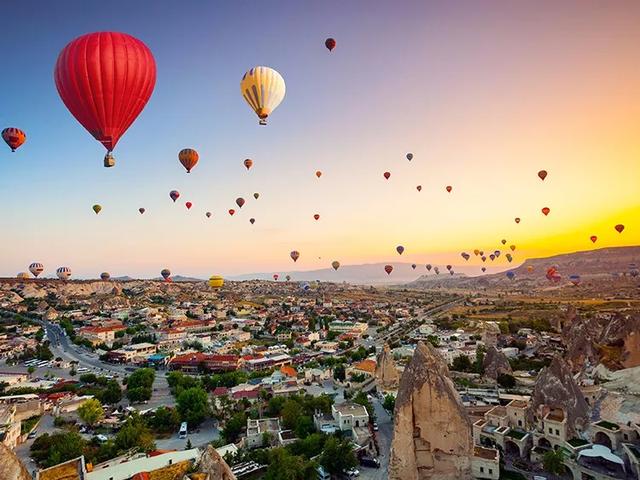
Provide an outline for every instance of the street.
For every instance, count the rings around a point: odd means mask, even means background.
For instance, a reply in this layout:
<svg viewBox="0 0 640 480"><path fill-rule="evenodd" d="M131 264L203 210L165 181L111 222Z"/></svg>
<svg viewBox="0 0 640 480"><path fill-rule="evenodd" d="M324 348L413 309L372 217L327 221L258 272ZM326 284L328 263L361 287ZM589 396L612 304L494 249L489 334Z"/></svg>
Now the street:
<svg viewBox="0 0 640 480"><path fill-rule="evenodd" d="M380 462L380 468L376 469L367 467L361 465L357 467L361 474L360 478L367 480L385 480L388 476L388 467L391 443L393 435L393 419L382 406L381 402L376 395L372 401L377 419L378 428L377 437L380 454L378 458Z"/></svg>

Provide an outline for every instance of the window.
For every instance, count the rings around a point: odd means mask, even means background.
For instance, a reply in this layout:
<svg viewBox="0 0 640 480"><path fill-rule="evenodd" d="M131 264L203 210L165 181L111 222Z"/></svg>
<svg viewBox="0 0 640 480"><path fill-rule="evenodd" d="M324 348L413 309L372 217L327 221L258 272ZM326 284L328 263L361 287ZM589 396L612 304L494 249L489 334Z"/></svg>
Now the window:
<svg viewBox="0 0 640 480"><path fill-rule="evenodd" d="M483 473L484 473L484 467L481 466L480 468L480 472Z"/></svg>
<svg viewBox="0 0 640 480"><path fill-rule="evenodd" d="M557 429L556 428L555 433L558 437L560 434L559 430Z"/></svg>
<svg viewBox="0 0 640 480"><path fill-rule="evenodd" d="M489 473L491 476L493 472L492 469L489 469Z"/></svg>
<svg viewBox="0 0 640 480"><path fill-rule="evenodd" d="M549 427L548 430L551 435L553 433L553 429Z"/></svg>
<svg viewBox="0 0 640 480"><path fill-rule="evenodd" d="M522 426L522 420L518 420L518 426Z"/></svg>

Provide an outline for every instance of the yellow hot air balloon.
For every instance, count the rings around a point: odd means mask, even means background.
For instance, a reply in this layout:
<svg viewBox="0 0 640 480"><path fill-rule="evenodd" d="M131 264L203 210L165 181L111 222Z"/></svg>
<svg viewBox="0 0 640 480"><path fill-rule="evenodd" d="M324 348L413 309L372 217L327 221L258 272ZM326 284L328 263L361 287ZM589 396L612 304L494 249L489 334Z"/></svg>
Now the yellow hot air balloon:
<svg viewBox="0 0 640 480"><path fill-rule="evenodd" d="M99 214L102 209L101 205L97 204L94 204L92 208L95 213L95 214Z"/></svg>
<svg viewBox="0 0 640 480"><path fill-rule="evenodd" d="M213 288L220 288L223 286L224 282L223 277L215 275L212 275L209 279L208 281L208 285Z"/></svg>
<svg viewBox="0 0 640 480"><path fill-rule="evenodd" d="M241 93L246 101L259 117L261 125L266 125L266 119L281 102L284 98L286 90L284 79L278 72L268 67L262 66L256 66L245 73L240 83Z"/></svg>

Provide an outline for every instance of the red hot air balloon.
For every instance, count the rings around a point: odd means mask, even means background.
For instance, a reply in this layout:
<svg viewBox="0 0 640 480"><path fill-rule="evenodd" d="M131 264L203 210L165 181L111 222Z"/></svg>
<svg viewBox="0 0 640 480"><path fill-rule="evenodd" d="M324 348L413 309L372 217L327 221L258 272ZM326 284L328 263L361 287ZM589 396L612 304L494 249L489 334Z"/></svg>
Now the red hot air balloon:
<svg viewBox="0 0 640 480"><path fill-rule="evenodd" d="M619 224L614 227L615 229L618 233L622 233L622 232L625 228L626 227L622 224Z"/></svg>
<svg viewBox="0 0 640 480"><path fill-rule="evenodd" d="M391 265L385 265L384 269L387 274L390 275L393 270L393 266Z"/></svg>
<svg viewBox="0 0 640 480"><path fill-rule="evenodd" d="M481 269L483 273L486 272L486 267L482 267Z"/></svg>
<svg viewBox="0 0 640 480"><path fill-rule="evenodd" d="M186 208L189 209L192 207L192 202L188 201L185 204Z"/></svg>
<svg viewBox="0 0 640 480"><path fill-rule="evenodd" d="M546 170L540 170L538 173L538 177L542 180L544 181L548 174Z"/></svg>
<svg viewBox="0 0 640 480"><path fill-rule="evenodd" d="M521 219L518 217L515 218L515 223L518 224L520 223Z"/></svg>
<svg viewBox="0 0 640 480"><path fill-rule="evenodd" d="M233 216L235 214L235 210L233 209L229 209L228 212L230 216Z"/></svg>
<svg viewBox="0 0 640 480"><path fill-rule="evenodd" d="M241 197L240 197L236 199L236 203L241 209L244 204L245 204L245 200Z"/></svg>
<svg viewBox="0 0 640 480"><path fill-rule="evenodd" d="M490 254L489 257L491 261L494 261L496 257L495 258L495 254Z"/></svg>
<svg viewBox="0 0 640 480"><path fill-rule="evenodd" d="M152 94L156 79L156 64L150 49L141 41L125 33L111 32L96 32L80 36L66 45L59 55L55 66L54 75L55 83L61 99L79 123L108 150L104 166L113 166L114 161L111 153L122 136L142 111Z"/></svg>
<svg viewBox="0 0 640 480"><path fill-rule="evenodd" d="M383 175L386 180L390 179L391 173L387 171L386 173L385 171Z"/></svg>
<svg viewBox="0 0 640 480"><path fill-rule="evenodd" d="M452 265L446 265L446 268L449 272L452 268Z"/></svg>
<svg viewBox="0 0 640 480"><path fill-rule="evenodd" d="M325 47L331 52L336 46L336 40L332 38L327 38L325 41Z"/></svg>
<svg viewBox="0 0 640 480"><path fill-rule="evenodd" d="M2 130L1 135L3 139L11 149L12 152L15 152L26 140L26 134L22 130L13 127L9 127Z"/></svg>
<svg viewBox="0 0 640 480"><path fill-rule="evenodd" d="M172 190L169 194L170 197L173 201L174 202L180 197L180 193L176 190Z"/></svg>
<svg viewBox="0 0 640 480"><path fill-rule="evenodd" d="M597 241L598 237L594 235L590 237L590 240L593 242L591 243L595 243Z"/></svg>
<svg viewBox="0 0 640 480"><path fill-rule="evenodd" d="M253 161L250 159L245 159L243 163L247 170L249 170L253 165Z"/></svg>
<svg viewBox="0 0 640 480"><path fill-rule="evenodd" d="M412 264L411 266L413 270L414 269L415 270L417 266L416 264Z"/></svg>
<svg viewBox="0 0 640 480"><path fill-rule="evenodd" d="M546 216L550 213L550 208L546 207L545 207L541 209L542 213Z"/></svg>
<svg viewBox="0 0 640 480"><path fill-rule="evenodd" d="M255 218L250 218L249 220L252 225L255 223Z"/></svg>
<svg viewBox="0 0 640 480"><path fill-rule="evenodd" d="M320 216L319 214L314 214L313 217L316 221L319 220Z"/></svg>
<svg viewBox="0 0 640 480"><path fill-rule="evenodd" d="M322 176L322 172L318 170L318 171L315 172L316 177L319 178Z"/></svg>
<svg viewBox="0 0 640 480"><path fill-rule="evenodd" d="M279 274L273 274L273 278L276 282L278 280L279 276Z"/></svg>
<svg viewBox="0 0 640 480"><path fill-rule="evenodd" d="M297 251L295 250L290 252L290 257L294 260L292 261L297 262L298 257L299 259L300 253Z"/></svg>
<svg viewBox="0 0 640 480"><path fill-rule="evenodd" d="M419 186L416 186L417 191L420 192L422 190L422 186L421 185L417 185Z"/></svg>
<svg viewBox="0 0 640 480"><path fill-rule="evenodd" d="M446 186L446 191L449 193L451 193L452 189L452 186Z"/></svg>
<svg viewBox="0 0 640 480"><path fill-rule="evenodd" d="M138 209L140 214L144 214L146 210L144 209L146 208L142 208L142 207Z"/></svg>
<svg viewBox="0 0 640 480"><path fill-rule="evenodd" d="M184 166L188 174L193 169L198 162L199 158L199 155L196 150L189 148L185 148L179 152L178 156L180 163Z"/></svg>

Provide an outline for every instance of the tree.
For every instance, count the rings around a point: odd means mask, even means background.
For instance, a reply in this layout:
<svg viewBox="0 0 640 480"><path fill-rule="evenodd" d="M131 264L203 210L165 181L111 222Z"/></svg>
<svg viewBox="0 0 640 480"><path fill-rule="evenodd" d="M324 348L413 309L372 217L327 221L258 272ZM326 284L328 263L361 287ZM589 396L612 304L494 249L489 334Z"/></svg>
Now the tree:
<svg viewBox="0 0 640 480"><path fill-rule="evenodd" d="M177 410L182 420L187 422L192 427L200 425L206 418L210 412L207 393L200 387L193 387L181 392L177 397Z"/></svg>
<svg viewBox="0 0 640 480"><path fill-rule="evenodd" d="M122 398L122 392L121 388L119 384L116 380L109 380L106 385L100 396L101 401L104 403L111 404L111 405L119 403Z"/></svg>
<svg viewBox="0 0 640 480"><path fill-rule="evenodd" d="M543 464L545 471L557 475L561 475L565 472L564 459L564 454L562 450L550 450L544 454L543 459Z"/></svg>
<svg viewBox="0 0 640 480"><path fill-rule="evenodd" d="M116 436L115 441L115 446L118 452L123 452L133 448L137 448L145 452L155 449L155 444L153 435L141 417L137 415L129 417Z"/></svg>
<svg viewBox="0 0 640 480"><path fill-rule="evenodd" d="M469 372L472 368L472 364L469 358L465 355L458 355L453 359L452 366L452 370L456 371L465 372Z"/></svg>
<svg viewBox="0 0 640 480"><path fill-rule="evenodd" d="M235 443L238 439L243 429L246 425L246 416L244 412L238 412L231 417L226 423L221 433L225 439L227 443Z"/></svg>
<svg viewBox="0 0 640 480"><path fill-rule="evenodd" d="M388 411L391 412L394 410L396 397L391 394L387 394L384 399L383 404L383 408Z"/></svg>
<svg viewBox="0 0 640 480"><path fill-rule="evenodd" d="M178 413L175 409L162 406L157 409L149 418L148 422L151 429L158 433L170 433L176 431L180 423L180 418Z"/></svg>
<svg viewBox="0 0 640 480"><path fill-rule="evenodd" d="M186 443L185 450L188 450L192 449L192 444L190 439L188 439Z"/></svg>
<svg viewBox="0 0 640 480"><path fill-rule="evenodd" d="M322 453L320 457L320 463L329 474L338 475L347 470L351 469L357 465L357 460L350 440L346 439L340 440L335 437L331 437L326 442Z"/></svg>
<svg viewBox="0 0 640 480"><path fill-rule="evenodd" d="M310 462L306 462L304 458L290 454L285 448L276 448L270 451L269 460L269 467L265 475L265 480L306 480L318 476L314 471L313 466Z"/></svg>
<svg viewBox="0 0 640 480"><path fill-rule="evenodd" d="M343 382L345 381L346 377L345 369L343 365L337 365L333 370L333 375L334 379L338 381Z"/></svg>
<svg viewBox="0 0 640 480"><path fill-rule="evenodd" d="M137 370L127 378L127 398L132 402L140 402L150 400L152 393L152 387L155 377L155 370L148 368L143 368Z"/></svg>
<svg viewBox="0 0 640 480"><path fill-rule="evenodd" d="M302 414L302 406L298 402L293 399L288 399L284 404L281 414L284 427L292 430L296 427L298 419Z"/></svg>
<svg viewBox="0 0 640 480"><path fill-rule="evenodd" d="M86 441L76 432L64 432L50 435L46 433L38 437L33 443L30 449L31 455L35 461L46 468L81 456L86 445Z"/></svg>
<svg viewBox="0 0 640 480"><path fill-rule="evenodd" d="M85 401L78 409L78 415L86 425L92 427L101 420L104 416L104 411L102 405L98 399L93 398Z"/></svg>
<svg viewBox="0 0 640 480"><path fill-rule="evenodd" d="M31 366L29 366L27 370L29 375L33 374L35 371L35 367Z"/></svg>
<svg viewBox="0 0 640 480"><path fill-rule="evenodd" d="M504 388L511 388L515 387L516 383L516 380L512 375L504 373L502 373L498 375L497 380L498 384Z"/></svg>

